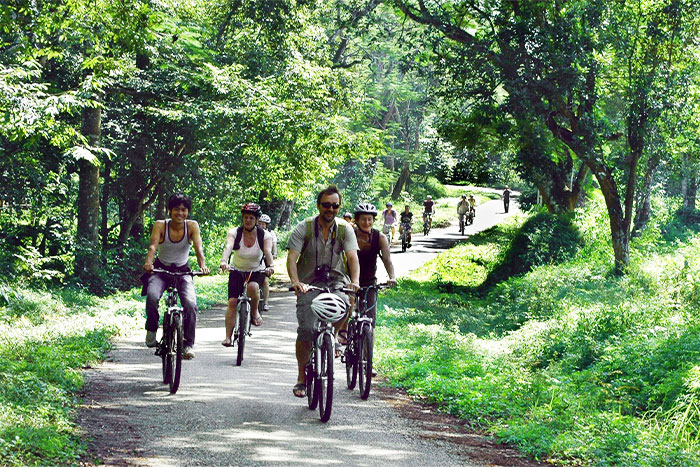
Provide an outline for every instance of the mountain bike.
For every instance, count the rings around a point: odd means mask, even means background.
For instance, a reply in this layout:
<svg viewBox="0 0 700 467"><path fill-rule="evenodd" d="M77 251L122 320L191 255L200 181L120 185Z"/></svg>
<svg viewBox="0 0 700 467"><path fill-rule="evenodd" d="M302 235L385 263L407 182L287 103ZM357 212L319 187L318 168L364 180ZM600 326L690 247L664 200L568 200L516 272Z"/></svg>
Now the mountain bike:
<svg viewBox="0 0 700 467"><path fill-rule="evenodd" d="M248 295L247 288L253 271L247 273L247 276L244 282L241 294L237 299L237 317L233 330L231 346L237 345L236 365L241 366L243 359L246 336L251 336L250 327L251 329L251 303L252 299ZM237 273L246 274L245 272L228 269Z"/></svg>
<svg viewBox="0 0 700 467"><path fill-rule="evenodd" d="M407 222L405 222L401 224L401 228L402 232L401 236L402 252L404 252L407 250L409 242L408 241L408 236L410 233L411 228L411 224Z"/></svg>
<svg viewBox="0 0 700 467"><path fill-rule="evenodd" d="M431 229L431 222L433 214L431 213L424 213L424 223L423 232L424 236L428 235Z"/></svg>
<svg viewBox="0 0 700 467"><path fill-rule="evenodd" d="M354 389L359 378L359 388L360 396L364 401L369 397L372 376L373 362L374 330L373 320L370 312L376 309L376 294L373 305L367 306L371 292L390 287L386 283L362 287L358 290L356 305L348 323L347 332L347 345L342 360L346 366L347 385L350 390Z"/></svg>
<svg viewBox="0 0 700 467"><path fill-rule="evenodd" d="M468 211L467 216L467 224L469 225L473 224L475 215L475 210L473 207Z"/></svg>
<svg viewBox="0 0 700 467"><path fill-rule="evenodd" d="M305 368L305 379L308 407L313 411L318 405L321 422L326 422L330 419L332 410L334 375L335 341L336 342L333 323L319 319L315 326L310 359ZM309 290L317 290L323 292L341 291L345 293L355 293L351 290L343 288L330 289L308 285Z"/></svg>
<svg viewBox="0 0 700 467"><path fill-rule="evenodd" d="M166 304L167 308L163 316L163 330L162 337L154 353L162 358L162 367L163 383L169 385L170 394L174 394L178 390L180 381L182 363L183 343L183 320L182 307L178 305L178 286L179 278L186 276L199 276L204 274L198 271L173 272L162 269L153 269L153 272L166 275L170 278L167 289Z"/></svg>

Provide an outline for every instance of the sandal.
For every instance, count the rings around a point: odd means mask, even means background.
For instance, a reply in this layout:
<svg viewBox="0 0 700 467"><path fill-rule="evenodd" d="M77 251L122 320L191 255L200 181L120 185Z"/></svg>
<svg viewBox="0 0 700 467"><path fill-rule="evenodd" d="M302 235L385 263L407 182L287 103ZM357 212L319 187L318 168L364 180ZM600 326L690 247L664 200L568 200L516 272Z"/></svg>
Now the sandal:
<svg viewBox="0 0 700 467"><path fill-rule="evenodd" d="M335 345L335 358L339 358L344 352L345 348L346 347L339 342L336 342Z"/></svg>
<svg viewBox="0 0 700 467"><path fill-rule="evenodd" d="M258 314L257 318L253 318L251 319L251 323L256 326L261 326L263 322L262 318Z"/></svg>
<svg viewBox="0 0 700 467"><path fill-rule="evenodd" d="M293 394L297 397L302 398L306 396L306 384L304 383L298 383L294 385L293 390Z"/></svg>
<svg viewBox="0 0 700 467"><path fill-rule="evenodd" d="M232 347L233 345L232 340L228 338L221 342L221 345L227 347Z"/></svg>
<svg viewBox="0 0 700 467"><path fill-rule="evenodd" d="M344 346L345 345L347 345L347 330L340 330L337 335L337 337L338 343L339 343Z"/></svg>

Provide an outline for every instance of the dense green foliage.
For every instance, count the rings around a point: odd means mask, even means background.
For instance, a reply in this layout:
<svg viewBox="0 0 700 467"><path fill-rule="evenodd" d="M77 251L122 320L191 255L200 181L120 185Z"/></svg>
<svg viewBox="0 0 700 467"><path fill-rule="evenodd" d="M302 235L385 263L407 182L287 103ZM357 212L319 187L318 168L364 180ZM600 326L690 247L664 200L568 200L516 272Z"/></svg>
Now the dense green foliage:
<svg viewBox="0 0 700 467"><path fill-rule="evenodd" d="M700 419L697 396L699 376L697 361L700 344L697 291L700 232L670 214L677 206L661 199L656 207L667 214L656 217L649 231L633 245L633 270L625 278L611 274L605 217L596 215L604 210L600 199L595 207L577 212L572 221L585 240L578 254L542 261L532 271L497 282L484 297L474 292L506 257L518 261L506 252L525 229L532 231L532 219L496 227L439 256L382 297L377 340L379 365L390 381L417 397L468 420L527 452L562 464L611 465L697 465ZM453 291L445 293L447 283Z"/></svg>

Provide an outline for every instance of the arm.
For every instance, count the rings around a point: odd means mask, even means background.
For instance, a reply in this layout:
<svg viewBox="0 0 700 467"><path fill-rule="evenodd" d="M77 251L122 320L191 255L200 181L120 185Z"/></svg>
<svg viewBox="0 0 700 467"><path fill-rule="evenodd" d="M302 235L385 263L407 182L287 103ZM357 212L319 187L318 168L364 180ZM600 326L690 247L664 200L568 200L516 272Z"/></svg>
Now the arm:
<svg viewBox="0 0 700 467"><path fill-rule="evenodd" d="M300 282L298 277L297 262L301 252L294 250L288 250L287 265L287 269L290 279L292 286L297 294L302 293L306 293L308 289L307 290L306 284Z"/></svg>
<svg viewBox="0 0 700 467"><path fill-rule="evenodd" d="M153 264L158 245L160 242L160 240L164 233L164 228L165 222L159 219L153 226L151 234L150 239L147 255L143 268L146 272L152 272L153 268Z"/></svg>
<svg viewBox="0 0 700 467"><path fill-rule="evenodd" d="M228 232L224 249L221 261L220 266L222 273L226 272L228 265L229 258L233 249L235 239L236 229L234 228Z"/></svg>
<svg viewBox="0 0 700 467"><path fill-rule="evenodd" d="M380 233L379 242L381 253L382 261L389 276L388 283L392 287L396 285L396 281L395 274L392 262L390 258L390 248L388 242L388 240L385 235Z"/></svg>
<svg viewBox="0 0 700 467"><path fill-rule="evenodd" d="M263 249L265 265L266 265L265 272L266 276L271 276L274 272L274 261L273 256L271 251L273 242L271 236L267 236L264 240L264 244Z"/></svg>
<svg viewBox="0 0 700 467"><path fill-rule="evenodd" d="M200 269L204 274L209 274L209 269L206 265L206 261L205 256L203 250L203 246L201 236L200 227L196 221L191 221L190 229L193 245L195 249L195 252Z"/></svg>
<svg viewBox="0 0 700 467"><path fill-rule="evenodd" d="M348 288L352 289L355 291L359 290L359 276L360 272L359 261L357 254L357 250L350 250L346 252L348 268L351 281Z"/></svg>

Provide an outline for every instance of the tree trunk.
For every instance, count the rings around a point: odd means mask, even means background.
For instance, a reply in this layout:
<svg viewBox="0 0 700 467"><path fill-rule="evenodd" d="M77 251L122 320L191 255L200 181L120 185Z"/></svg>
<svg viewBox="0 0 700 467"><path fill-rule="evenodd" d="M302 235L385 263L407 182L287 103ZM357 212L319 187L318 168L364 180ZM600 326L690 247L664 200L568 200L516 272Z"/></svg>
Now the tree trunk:
<svg viewBox="0 0 700 467"><path fill-rule="evenodd" d="M686 172L683 177L682 182L682 196L683 200L682 209L685 211L690 211L695 210L697 193L698 185L697 174L690 172Z"/></svg>
<svg viewBox="0 0 700 467"><path fill-rule="evenodd" d="M79 184L77 200L77 215L78 219L76 239L77 243L75 263L75 275L88 284L93 282L100 268L99 254L100 248L99 228L100 224L100 200L99 163L95 160L80 159L78 163L79 173ZM82 115L82 132L88 139L90 146L99 148L101 135L101 108L84 108Z"/></svg>
<svg viewBox="0 0 700 467"><path fill-rule="evenodd" d="M394 187L391 197L394 201L401 199L401 194L403 190L404 185L408 179L410 174L410 167L408 162L404 162L401 173Z"/></svg>
<svg viewBox="0 0 700 467"><path fill-rule="evenodd" d="M278 226L283 229L289 229L290 225L289 226L292 211L294 206L294 201L286 201L285 209L281 212L280 217L278 222Z"/></svg>
<svg viewBox="0 0 700 467"><path fill-rule="evenodd" d="M104 164L101 204L101 227L100 232L102 240L102 248L104 252L108 247L108 237L109 233L108 228L108 205L110 196L111 168L112 162L107 157Z"/></svg>
<svg viewBox="0 0 700 467"><path fill-rule="evenodd" d="M632 232L632 237L638 237L645 229L651 216L651 189L655 172L660 161L660 157L656 155L649 160L644 176L641 189L638 193L637 200L637 204L634 222L634 226Z"/></svg>
<svg viewBox="0 0 700 467"><path fill-rule="evenodd" d="M596 169L592 168L600 185L606 204L610 221L611 235L615 261L615 272L621 274L625 272L630 262L629 247L630 233L629 229L630 223L625 220L621 199L613 176L608 168L600 165Z"/></svg>

